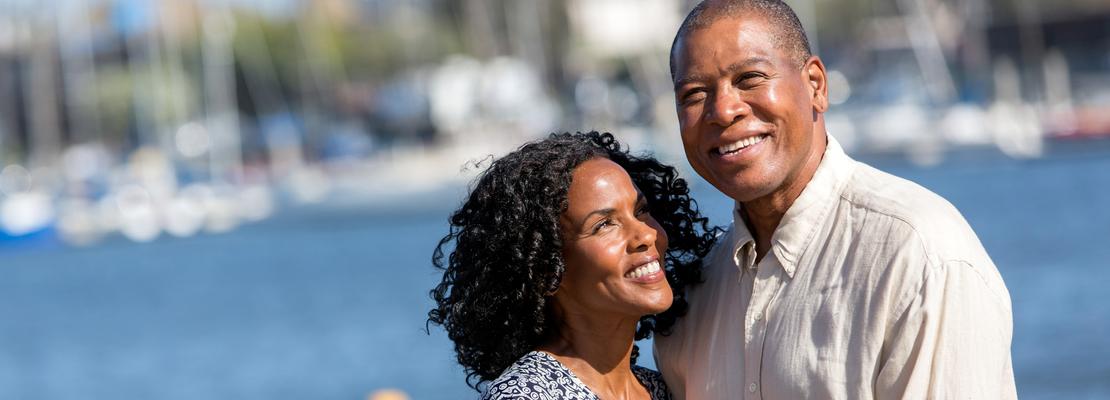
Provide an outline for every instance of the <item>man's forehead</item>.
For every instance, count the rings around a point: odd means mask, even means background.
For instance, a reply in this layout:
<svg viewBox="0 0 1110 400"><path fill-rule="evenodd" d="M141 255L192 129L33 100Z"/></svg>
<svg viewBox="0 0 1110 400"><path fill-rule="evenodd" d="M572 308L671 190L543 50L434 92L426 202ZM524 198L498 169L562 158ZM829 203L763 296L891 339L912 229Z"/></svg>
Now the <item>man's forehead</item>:
<svg viewBox="0 0 1110 400"><path fill-rule="evenodd" d="M739 39L764 39L769 36L773 38L782 30L774 26L764 17L757 14L748 14L750 15L724 16L716 18L703 25L695 26L686 31L675 43L675 47L687 47L690 42L697 42L701 44L710 43L734 43Z"/></svg>
<svg viewBox="0 0 1110 400"><path fill-rule="evenodd" d="M677 85L680 81L710 71L732 71L761 64L773 64L776 59L781 57L783 51L774 42L773 37L769 37L767 24L747 19L733 18L733 21L717 21L713 24L689 32L676 42L672 51L672 61L675 68L674 79ZM719 23L728 23L723 32L713 28Z"/></svg>

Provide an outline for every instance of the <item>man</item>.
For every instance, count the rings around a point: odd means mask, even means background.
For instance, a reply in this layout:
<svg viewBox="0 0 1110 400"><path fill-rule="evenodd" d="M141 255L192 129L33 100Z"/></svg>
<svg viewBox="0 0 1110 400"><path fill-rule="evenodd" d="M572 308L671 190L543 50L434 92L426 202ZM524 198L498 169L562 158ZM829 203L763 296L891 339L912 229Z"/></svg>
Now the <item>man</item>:
<svg viewBox="0 0 1110 400"><path fill-rule="evenodd" d="M682 139L688 160L697 173L736 202L733 225L705 261L704 281L689 292L689 313L677 323L671 335L656 337L656 364L679 399L868 399L995 399L1016 397L1010 354L1012 316L1009 296L1002 279L971 228L952 205L926 189L850 159L825 129L823 114L828 108L826 71L821 59L811 54L805 34L794 12L779 0L709 1L698 5L685 20L672 46L671 65Z"/></svg>

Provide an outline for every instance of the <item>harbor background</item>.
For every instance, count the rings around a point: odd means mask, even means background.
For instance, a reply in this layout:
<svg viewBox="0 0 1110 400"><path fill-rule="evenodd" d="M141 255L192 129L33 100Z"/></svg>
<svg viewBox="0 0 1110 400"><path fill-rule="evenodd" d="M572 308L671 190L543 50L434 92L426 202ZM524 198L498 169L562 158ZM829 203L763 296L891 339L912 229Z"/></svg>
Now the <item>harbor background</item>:
<svg viewBox="0 0 1110 400"><path fill-rule="evenodd" d="M718 225L729 224L730 202L691 172L682 155L666 63L671 37L692 2L671 0L272 1L4 0L0 9L0 348L0 398L378 398L449 399L475 397L442 330L424 323L439 274L430 264L431 252L479 168L472 164L554 131L609 130L636 150L650 152L683 170L704 212ZM1100 1L873 0L835 1L791 1L830 71L829 129L854 157L928 187L951 201L975 228L1010 289L1014 313L1014 365L1020 398L1109 398L1110 383L1110 207L1110 7Z"/></svg>

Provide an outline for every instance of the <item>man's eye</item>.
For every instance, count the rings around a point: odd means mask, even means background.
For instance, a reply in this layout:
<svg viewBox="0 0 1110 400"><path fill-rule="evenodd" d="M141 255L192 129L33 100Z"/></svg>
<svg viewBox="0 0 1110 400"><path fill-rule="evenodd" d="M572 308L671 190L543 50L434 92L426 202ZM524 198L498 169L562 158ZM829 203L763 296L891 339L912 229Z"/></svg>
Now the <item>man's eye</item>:
<svg viewBox="0 0 1110 400"><path fill-rule="evenodd" d="M705 91L701 89L695 89L687 92L682 98L682 103L691 103L699 101L705 99L706 95Z"/></svg>
<svg viewBox="0 0 1110 400"><path fill-rule="evenodd" d="M749 72L741 75L737 80L737 85L749 85L760 82L767 76L763 74L755 72Z"/></svg>

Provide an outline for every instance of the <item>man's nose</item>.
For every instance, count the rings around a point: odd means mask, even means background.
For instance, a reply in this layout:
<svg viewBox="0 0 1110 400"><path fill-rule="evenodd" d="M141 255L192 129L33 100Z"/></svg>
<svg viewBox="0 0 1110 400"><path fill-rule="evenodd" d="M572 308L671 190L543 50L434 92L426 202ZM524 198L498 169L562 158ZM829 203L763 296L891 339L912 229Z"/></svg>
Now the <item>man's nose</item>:
<svg viewBox="0 0 1110 400"><path fill-rule="evenodd" d="M750 112L750 107L740 96L736 91L729 88L725 88L716 92L713 97L708 117L709 122L725 127L729 126Z"/></svg>

